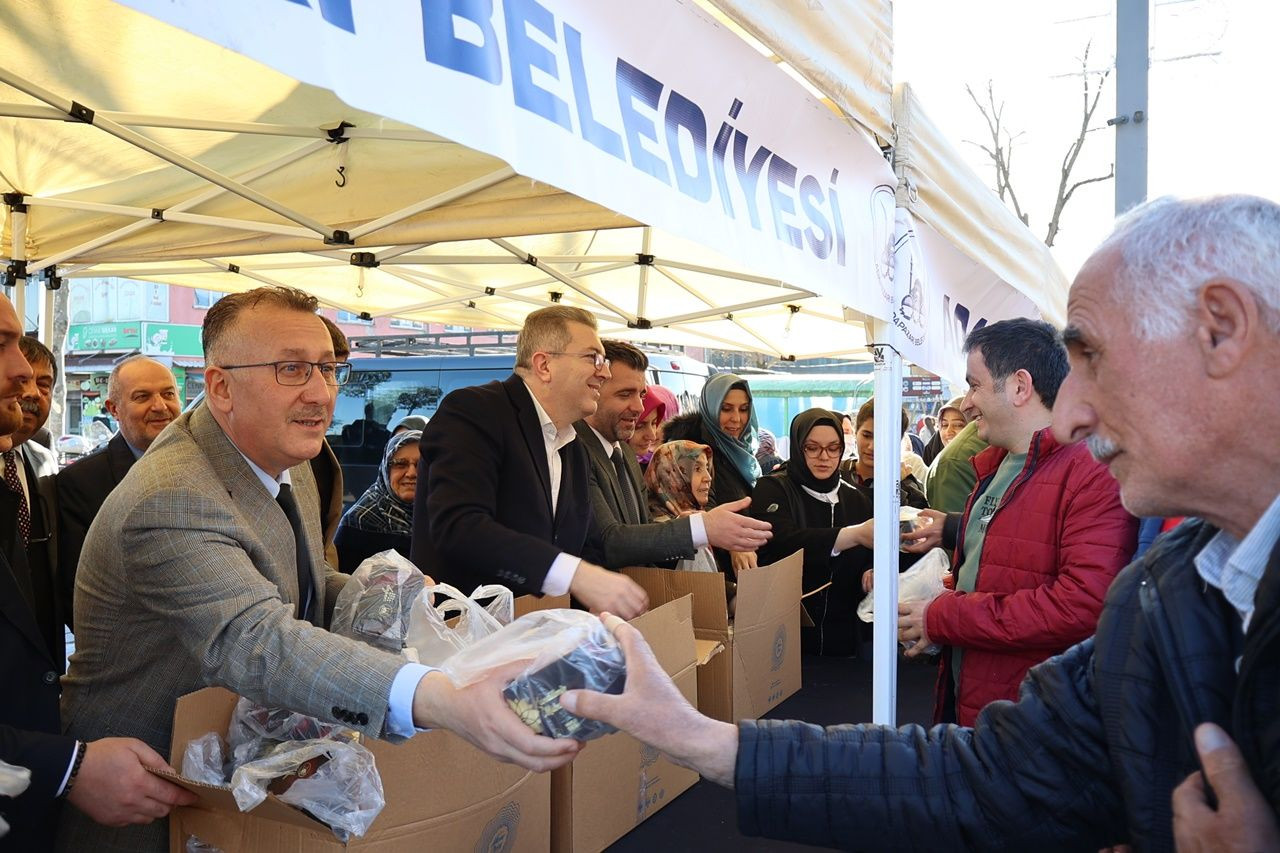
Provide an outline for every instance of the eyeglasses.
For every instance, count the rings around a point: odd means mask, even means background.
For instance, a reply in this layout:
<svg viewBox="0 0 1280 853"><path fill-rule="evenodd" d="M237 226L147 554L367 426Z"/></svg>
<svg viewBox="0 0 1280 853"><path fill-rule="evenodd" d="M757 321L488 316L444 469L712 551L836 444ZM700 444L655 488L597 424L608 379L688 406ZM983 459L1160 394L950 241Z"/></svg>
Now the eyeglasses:
<svg viewBox="0 0 1280 853"><path fill-rule="evenodd" d="M842 447L838 444L823 446L805 444L802 448L804 454L809 457L816 458L822 456L837 458L842 454Z"/></svg>
<svg viewBox="0 0 1280 853"><path fill-rule="evenodd" d="M273 362L233 365L219 365L221 369L229 370L258 367L274 367L276 381L282 386L301 386L308 383L315 368L319 368L321 376L325 383L332 386L345 385L350 377L352 367L349 363L333 361L325 362L291 361L277 361Z"/></svg>
<svg viewBox="0 0 1280 853"><path fill-rule="evenodd" d="M596 372L611 365L611 361L601 353L592 351L582 353L548 351L544 354L552 356L572 356L586 359L591 361Z"/></svg>

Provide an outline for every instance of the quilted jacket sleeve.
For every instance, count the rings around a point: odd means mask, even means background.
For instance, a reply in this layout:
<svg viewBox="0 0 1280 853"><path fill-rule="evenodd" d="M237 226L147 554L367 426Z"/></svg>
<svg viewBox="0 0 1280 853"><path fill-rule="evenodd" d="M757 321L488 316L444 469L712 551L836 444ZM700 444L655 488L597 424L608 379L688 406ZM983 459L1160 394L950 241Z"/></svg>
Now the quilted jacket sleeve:
<svg viewBox="0 0 1280 853"><path fill-rule="evenodd" d="M975 728L853 725L823 728L796 721L742 721L735 778L740 829L743 833L853 850L1024 851L1095 850L1123 839L1121 799L1105 769L1109 764L1102 725L1092 692L1092 638L1031 671L1017 703L995 702L979 715Z"/></svg>
<svg viewBox="0 0 1280 853"><path fill-rule="evenodd" d="M1137 520L1121 506L1118 485L1106 468L1091 461L1075 465L1068 477L1072 478L1060 508L1060 531L1056 555L1056 573L1046 582L1032 587L1005 592L944 593L930 604L926 613L928 637L936 642L965 648L1004 651L1014 646L1022 650L1040 649L1055 653L1094 634L1106 591L1120 570L1130 561L1136 542Z"/></svg>

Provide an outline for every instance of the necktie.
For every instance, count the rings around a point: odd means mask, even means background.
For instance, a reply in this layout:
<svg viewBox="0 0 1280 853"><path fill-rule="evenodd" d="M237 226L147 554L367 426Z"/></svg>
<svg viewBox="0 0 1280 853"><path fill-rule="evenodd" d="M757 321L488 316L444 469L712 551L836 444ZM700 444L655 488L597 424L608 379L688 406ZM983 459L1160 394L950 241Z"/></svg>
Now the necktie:
<svg viewBox="0 0 1280 853"><path fill-rule="evenodd" d="M626 522L630 524L639 524L640 520L637 501L634 489L622 455L620 447L615 447L610 457L618 477L619 487L623 497L624 509L627 516Z"/></svg>
<svg viewBox="0 0 1280 853"><path fill-rule="evenodd" d="M28 545L30 539L31 525L31 518L29 505L21 482L18 475L17 466L21 464L14 449L2 453L5 462L4 483L18 497L18 528L24 547Z"/></svg>
<svg viewBox="0 0 1280 853"><path fill-rule="evenodd" d="M286 483L281 485L277 500L289 521L295 540L295 555L299 594L298 618L308 621L314 621L311 616L313 597L313 584L310 567L310 561L301 516L290 485Z"/></svg>

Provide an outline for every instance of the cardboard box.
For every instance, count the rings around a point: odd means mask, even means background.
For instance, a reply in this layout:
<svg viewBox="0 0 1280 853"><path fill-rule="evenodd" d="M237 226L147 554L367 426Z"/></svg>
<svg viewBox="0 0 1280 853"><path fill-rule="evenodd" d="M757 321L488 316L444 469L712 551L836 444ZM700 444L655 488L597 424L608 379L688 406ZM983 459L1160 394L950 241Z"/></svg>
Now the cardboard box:
<svg viewBox="0 0 1280 853"><path fill-rule="evenodd" d="M690 593L693 597L693 623L697 646L697 708L706 715L727 722L758 718L801 688L800 639L803 553L798 551L783 560L738 574L734 619L730 620L722 574L632 567L624 570L646 590L653 608Z"/></svg>
<svg viewBox="0 0 1280 853"><path fill-rule="evenodd" d="M201 797L195 805L174 810L170 817L171 852L181 853L190 834L225 851L271 851L277 853L354 850L381 853L415 853L422 850L461 850L544 851L550 844L550 777L494 760L448 731L423 732L398 746L374 740L365 744L374 755L383 785L386 805L363 838L353 840L344 848L328 827L272 796L248 813L240 813L229 789L166 776ZM176 708L171 752L175 764L180 764L188 741L213 730L225 734L238 697L223 688L207 688L180 698Z"/></svg>
<svg viewBox="0 0 1280 853"><path fill-rule="evenodd" d="M699 778L696 772L678 766L629 735L619 732L588 742L573 764L552 772L551 850L561 853L594 853L607 847L693 785ZM697 682L691 596L685 596L656 607L631 622L645 637L660 664L689 701L696 704Z"/></svg>
<svg viewBox="0 0 1280 853"><path fill-rule="evenodd" d="M572 606L569 594L557 596L548 596L523 595L515 598L513 602L513 612L514 618L518 618L529 613L550 609L568 609Z"/></svg>

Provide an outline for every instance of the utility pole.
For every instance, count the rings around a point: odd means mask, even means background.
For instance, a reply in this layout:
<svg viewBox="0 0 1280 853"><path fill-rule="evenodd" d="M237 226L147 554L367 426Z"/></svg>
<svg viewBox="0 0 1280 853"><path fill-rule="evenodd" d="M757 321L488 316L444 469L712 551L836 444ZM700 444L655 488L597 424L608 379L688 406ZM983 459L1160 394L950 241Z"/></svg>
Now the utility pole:
<svg viewBox="0 0 1280 853"><path fill-rule="evenodd" d="M1115 128L1115 212L1118 216L1144 201L1147 195L1147 173L1148 147L1147 134L1148 112L1149 36L1150 0L1116 0L1116 116L1107 122Z"/></svg>

